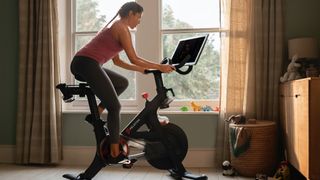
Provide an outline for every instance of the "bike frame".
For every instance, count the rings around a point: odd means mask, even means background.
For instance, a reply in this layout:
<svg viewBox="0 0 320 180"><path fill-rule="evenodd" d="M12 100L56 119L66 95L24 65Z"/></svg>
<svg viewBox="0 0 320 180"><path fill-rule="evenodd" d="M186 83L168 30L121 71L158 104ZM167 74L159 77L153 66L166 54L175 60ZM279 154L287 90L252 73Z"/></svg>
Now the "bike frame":
<svg viewBox="0 0 320 180"><path fill-rule="evenodd" d="M156 84L157 95L150 101L146 99L145 108L131 120L127 126L121 131L121 138L127 141L138 139L149 140L155 140L162 143L171 162L173 168L168 170L173 177L184 177L192 179L207 179L205 175L200 176L196 176L187 172L181 161L179 161L174 153L174 149L170 144L166 135L162 130L157 111L161 108L166 108L169 104L167 93L170 92L175 96L172 88L168 89L163 85L162 74L159 70L149 70L145 73L153 73ZM74 100L74 95L78 95L81 97L87 96L88 101L91 114L91 119L86 119L94 128L96 143L96 153L92 162L85 172L75 177L75 176L68 174L62 176L68 179L92 179L101 169L107 165L107 162L101 157L100 148L102 144L107 138L108 131L105 127L105 122L101 120L98 112L97 103L94 94L87 83L81 83L78 85L72 85L60 84L56 86L63 94L63 100L66 102L70 102ZM137 131L144 125L146 125L150 131ZM129 159L144 155L144 153L133 155L129 155Z"/></svg>
<svg viewBox="0 0 320 180"><path fill-rule="evenodd" d="M140 136L138 131L137 133L137 131L142 125L146 124L149 129L154 129L161 126L158 119L157 114L158 109L161 107L161 104L164 104L166 99L168 99L167 92L170 91L174 97L173 89L168 89L164 87L161 75L161 72L155 71L153 72L154 76L156 83L157 91L157 95L150 101L146 100L145 104L145 108L137 115L133 118L129 124L125 127L121 133L122 135L126 137L141 138L149 138L144 136Z"/></svg>

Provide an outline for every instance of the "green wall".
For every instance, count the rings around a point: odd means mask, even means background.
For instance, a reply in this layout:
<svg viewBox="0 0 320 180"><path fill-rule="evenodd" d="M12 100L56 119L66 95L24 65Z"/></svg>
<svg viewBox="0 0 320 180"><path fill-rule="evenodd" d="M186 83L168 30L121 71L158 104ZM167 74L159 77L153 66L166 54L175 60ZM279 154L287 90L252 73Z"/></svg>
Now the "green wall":
<svg viewBox="0 0 320 180"><path fill-rule="evenodd" d="M320 5L320 1L318 0L286 0L285 24L285 29L286 27L285 33L286 39L309 36L312 37L316 37L318 40L320 45L320 21L319 23L320 15L319 11Z"/></svg>
<svg viewBox="0 0 320 180"><path fill-rule="evenodd" d="M1 3L0 12L1 27L0 30L1 40L0 44L1 54L1 67L0 76L2 79L2 84L0 90L0 145L15 145L15 132L17 105L18 73L18 0L6 0ZM286 39L304 36L315 36L320 42L320 24L318 21L320 14L318 11L320 4L320 0L286 0L285 25L285 33ZM186 131L191 147L209 148L214 146L214 136L216 129L217 115L168 115L171 121L179 125ZM93 145L94 141L91 127L83 122L84 114L78 113L67 113L63 115L63 143L66 145ZM123 123L127 122L133 115L122 114Z"/></svg>
<svg viewBox="0 0 320 180"><path fill-rule="evenodd" d="M0 92L0 144L15 144L15 126L17 106L17 101L18 67L18 0L6 0L1 2L0 11L0 20L1 24L0 33L1 37L0 46L1 55L0 60L0 75L1 79Z"/></svg>
<svg viewBox="0 0 320 180"><path fill-rule="evenodd" d="M169 114L165 115L170 119L170 122L174 123L181 127L185 132L188 138L189 146L193 148L213 148L215 143L215 136L217 124L217 115L213 114L189 115L191 114L175 115ZM94 139L92 126L85 122L84 121L86 114L82 113L64 113L63 116L63 142L64 145L78 146L95 145L95 139ZM121 129L136 115L130 114L122 114L121 119ZM106 119L105 115L102 119Z"/></svg>

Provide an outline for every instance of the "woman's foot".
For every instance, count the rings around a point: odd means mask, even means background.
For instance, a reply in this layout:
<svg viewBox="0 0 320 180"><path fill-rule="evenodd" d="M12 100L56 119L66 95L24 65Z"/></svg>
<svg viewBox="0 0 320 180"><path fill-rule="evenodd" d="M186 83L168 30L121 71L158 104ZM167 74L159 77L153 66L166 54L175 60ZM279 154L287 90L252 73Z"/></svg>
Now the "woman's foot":
<svg viewBox="0 0 320 180"><path fill-rule="evenodd" d="M108 162L111 164L120 164L127 163L129 161L130 164L130 161L123 153L120 149L120 144L116 143L115 144L111 144L110 147L110 153L108 158Z"/></svg>
<svg viewBox="0 0 320 180"><path fill-rule="evenodd" d="M111 164L129 164L130 162L130 160L122 153L121 152L118 156L114 157L110 154L108 158L108 163Z"/></svg>

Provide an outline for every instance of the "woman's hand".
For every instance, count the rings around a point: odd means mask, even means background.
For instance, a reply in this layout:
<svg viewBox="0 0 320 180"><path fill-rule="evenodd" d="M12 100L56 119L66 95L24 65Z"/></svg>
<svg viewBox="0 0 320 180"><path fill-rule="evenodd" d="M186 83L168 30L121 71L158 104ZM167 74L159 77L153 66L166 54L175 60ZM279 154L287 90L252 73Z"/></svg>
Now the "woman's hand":
<svg viewBox="0 0 320 180"><path fill-rule="evenodd" d="M139 67L139 69L137 71L143 74L145 74L145 71L146 69L142 67Z"/></svg>
<svg viewBox="0 0 320 180"><path fill-rule="evenodd" d="M164 64L160 64L159 70L164 73L169 73L175 70L175 67L171 65Z"/></svg>

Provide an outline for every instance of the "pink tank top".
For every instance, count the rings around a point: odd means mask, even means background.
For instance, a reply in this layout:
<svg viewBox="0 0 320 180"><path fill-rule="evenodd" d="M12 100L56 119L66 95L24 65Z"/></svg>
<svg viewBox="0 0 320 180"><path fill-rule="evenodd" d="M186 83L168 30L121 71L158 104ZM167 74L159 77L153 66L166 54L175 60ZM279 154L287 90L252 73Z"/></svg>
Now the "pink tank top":
<svg viewBox="0 0 320 180"><path fill-rule="evenodd" d="M114 57L115 56L123 49L119 42L114 39L109 28L104 28L106 29L101 30L91 41L79 50L76 54L76 56L85 56L91 58L95 60L100 64L103 64Z"/></svg>

